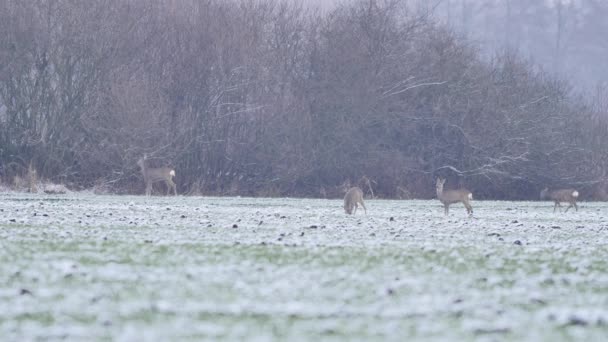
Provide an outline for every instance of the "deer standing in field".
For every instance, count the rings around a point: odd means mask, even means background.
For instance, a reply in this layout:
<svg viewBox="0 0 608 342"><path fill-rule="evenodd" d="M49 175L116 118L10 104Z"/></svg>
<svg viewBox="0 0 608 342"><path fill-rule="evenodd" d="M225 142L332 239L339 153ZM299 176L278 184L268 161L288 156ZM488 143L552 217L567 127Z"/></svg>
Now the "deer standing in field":
<svg viewBox="0 0 608 342"><path fill-rule="evenodd" d="M347 214L355 214L359 203L362 205L366 215L366 208L363 199L363 194L362 190L358 187L351 187L346 193L344 200L344 209Z"/></svg>
<svg viewBox="0 0 608 342"><path fill-rule="evenodd" d="M569 208L574 207L577 212L578 208L576 201L578 199L579 193L576 189L566 189L550 190L546 188L541 191L540 195L540 199L543 200L548 199L554 201L554 213L558 206L561 212L561 202L566 202L570 205L567 207L565 213Z"/></svg>
<svg viewBox="0 0 608 342"><path fill-rule="evenodd" d="M449 205L454 203L461 202L463 203L469 215L472 215L473 211L470 201L473 199L472 193L468 189L446 190L443 189L446 180L444 179L438 178L436 182L436 189L437 197L441 202L444 206L445 215L447 216L449 212Z"/></svg>
<svg viewBox="0 0 608 342"><path fill-rule="evenodd" d="M168 196L172 188L174 195L177 195L176 185L173 181L173 177L175 177L175 170L169 167L151 168L146 165L146 157L144 154L144 157L139 159L137 163L141 170L144 180L146 187L146 196L150 196L152 191L152 187L153 183L157 182L164 181L167 186L167 194Z"/></svg>

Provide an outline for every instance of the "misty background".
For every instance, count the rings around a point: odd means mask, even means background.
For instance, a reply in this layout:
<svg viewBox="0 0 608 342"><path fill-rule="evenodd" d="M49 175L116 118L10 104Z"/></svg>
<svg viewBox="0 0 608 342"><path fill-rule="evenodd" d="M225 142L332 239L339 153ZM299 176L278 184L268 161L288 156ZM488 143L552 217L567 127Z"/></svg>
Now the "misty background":
<svg viewBox="0 0 608 342"><path fill-rule="evenodd" d="M358 0L335 2L251 0L162 1L158 0L102 0L84 3L70 1L0 0L0 154L2 183L10 184L32 164L40 178L65 184L74 189L94 188L98 192L142 193L144 186L136 162L146 152L155 166L169 164L176 169L178 192L189 194L339 197L344 184L359 185L370 196L385 198L433 198L435 177L448 177L447 187L467 186L478 198L507 199L536 199L542 187L577 186L583 198L607 200L606 157L608 97L608 42L603 38L608 32L608 5L605 1L447 0L442 1Z"/></svg>
<svg viewBox="0 0 608 342"><path fill-rule="evenodd" d="M469 43L479 48L481 54L490 59L497 51L504 50L516 51L522 58L529 59L539 66L569 80L580 92L590 92L597 91L597 87L605 88L608 81L608 59L606 55L608 48L608 41L605 37L608 32L608 2L602 0L408 0L412 12L422 15L428 15L431 19L448 27L457 34L469 38ZM293 0L294 2L320 8L326 11L334 9L340 4L354 4L357 0Z"/></svg>

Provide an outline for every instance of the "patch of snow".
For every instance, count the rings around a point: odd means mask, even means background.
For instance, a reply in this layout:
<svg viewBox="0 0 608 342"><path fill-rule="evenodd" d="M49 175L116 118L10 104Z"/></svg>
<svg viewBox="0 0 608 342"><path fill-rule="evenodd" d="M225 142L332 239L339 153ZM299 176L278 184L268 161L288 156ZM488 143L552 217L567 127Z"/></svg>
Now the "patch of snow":
<svg viewBox="0 0 608 342"><path fill-rule="evenodd" d="M551 203L475 201L475 217L468 218L463 206L453 205L447 218L439 201L407 201L367 200L368 214L344 215L341 200L183 197L106 196L79 193L60 196L8 193L0 195L0 275L0 335L9 340L58 339L166 340L187 339L308 340L316 338L355 339L509 339L526 340L568 339L595 340L604 335L608 314L605 297L608 284L608 229L604 203L582 203L578 212L553 213Z"/></svg>

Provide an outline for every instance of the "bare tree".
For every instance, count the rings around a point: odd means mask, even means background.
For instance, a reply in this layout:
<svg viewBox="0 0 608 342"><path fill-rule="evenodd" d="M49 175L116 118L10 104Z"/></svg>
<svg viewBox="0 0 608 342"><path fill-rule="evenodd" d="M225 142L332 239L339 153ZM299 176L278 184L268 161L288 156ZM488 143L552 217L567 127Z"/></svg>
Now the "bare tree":
<svg viewBox="0 0 608 342"><path fill-rule="evenodd" d="M435 21L434 13L447 3L453 16L464 14L470 33L476 32L483 13L490 22L505 23L505 3L511 6L512 28L530 24L532 13L547 28L553 18L545 3L516 0L486 2L483 7L472 1L428 2L414 10L409 0L362 0L340 4L324 12L288 1L187 0L178 2L105 0L87 4L70 1L9 0L0 2L0 72L0 160L5 166L18 158L36 161L37 176L80 188L100 186L115 192L135 193L141 181L133 162L146 152L171 161L180 173L179 192L195 194L291 195L341 197L338 186L344 179L361 180L358 184L377 197L435 197L431 184L440 176L475 186L481 198L537 198L534 190L542 184L572 184L587 194L607 183L606 124L598 99L593 104L573 95L571 83L555 77L510 51L482 54L473 43ZM560 40L564 68L572 37L602 26L596 19L597 25L566 25ZM563 7L564 23L574 20L574 13L592 16L575 5ZM526 42L520 31L501 32L498 41ZM583 5L603 13L598 1L586 0Z"/></svg>

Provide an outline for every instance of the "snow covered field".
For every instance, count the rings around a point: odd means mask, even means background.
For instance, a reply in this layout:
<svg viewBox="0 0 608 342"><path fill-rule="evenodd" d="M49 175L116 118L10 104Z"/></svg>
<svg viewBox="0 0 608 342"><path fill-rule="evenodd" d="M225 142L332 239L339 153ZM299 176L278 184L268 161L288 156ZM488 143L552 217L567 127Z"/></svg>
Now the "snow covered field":
<svg viewBox="0 0 608 342"><path fill-rule="evenodd" d="M470 220L461 204L453 205L447 219L439 201L399 201L367 200L368 215L345 216L339 200L170 197L92 196L32 196L24 194L1 194L0 205L0 339L10 341L69 339L108 339L124 341L200 339L263 340L370 340L453 339L555 341L559 340L598 341L608 337L608 205L604 203L581 203L579 212L553 213L550 202L473 202L475 217Z"/></svg>

